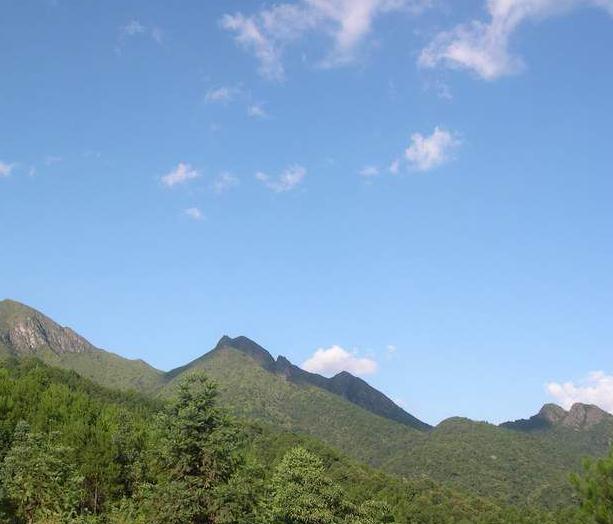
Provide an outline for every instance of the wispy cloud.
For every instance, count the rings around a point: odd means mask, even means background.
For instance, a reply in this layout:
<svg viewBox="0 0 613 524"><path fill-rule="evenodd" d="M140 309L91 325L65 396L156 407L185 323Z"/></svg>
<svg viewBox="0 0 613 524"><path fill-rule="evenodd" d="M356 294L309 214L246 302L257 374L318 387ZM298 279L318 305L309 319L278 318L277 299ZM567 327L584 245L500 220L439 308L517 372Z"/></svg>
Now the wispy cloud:
<svg viewBox="0 0 613 524"><path fill-rule="evenodd" d="M380 174L380 170L377 166L369 165L364 167L359 171L359 175L366 178L372 178L377 176Z"/></svg>
<svg viewBox="0 0 613 524"><path fill-rule="evenodd" d="M185 163L179 163L175 168L160 178L162 184L169 188L171 188L177 185L182 184L199 177L200 173L190 165Z"/></svg>
<svg viewBox="0 0 613 524"><path fill-rule="evenodd" d="M149 37L158 44L162 45L163 39L163 32L159 27L155 26L150 27L143 24L137 19L132 19L125 24L119 27L118 33L118 37L115 50L118 54L121 54L126 41L132 38L141 37Z"/></svg>
<svg viewBox="0 0 613 524"><path fill-rule="evenodd" d="M216 193L220 194L225 192L239 185L239 179L235 176L228 172L224 172L219 174L213 183L213 189Z"/></svg>
<svg viewBox="0 0 613 524"><path fill-rule="evenodd" d="M551 382L546 385L547 392L554 398L566 409L570 408L573 404L577 402L596 405L613 414L613 375L608 375L601 371L589 373L587 378L577 383L571 381L563 383Z"/></svg>
<svg viewBox="0 0 613 524"><path fill-rule="evenodd" d="M456 134L446 130L436 127L431 135L425 136L420 133L415 133L411 135L411 141L409 146L405 151L405 159L410 167L419 171L429 171L440 166L450 160L454 150L460 145L460 141Z"/></svg>
<svg viewBox="0 0 613 524"><path fill-rule="evenodd" d="M240 12L224 15L220 22L223 29L233 32L236 43L255 56L259 64L259 71L263 76L273 80L282 80L285 75L283 60L283 51L288 44L301 40L308 32L319 32L332 37L333 45L321 63L327 66L342 65L353 61L360 46L371 31L374 20L381 15L395 11L418 12L431 5L431 0L301 0L295 3L281 3L261 10L253 15L246 15Z"/></svg>
<svg viewBox="0 0 613 524"><path fill-rule="evenodd" d="M313 355L303 363L301 367L307 371L324 375L333 375L342 371L346 371L359 376L367 375L375 373L378 368L377 362L370 358L360 357L355 353L350 352L337 345L334 345L328 348L323 348L317 349Z"/></svg>
<svg viewBox="0 0 613 524"><path fill-rule="evenodd" d="M191 207L184 210L184 214L189 218L195 221L200 221L204 219L204 216L202 212L199 208L195 207Z"/></svg>
<svg viewBox="0 0 613 524"><path fill-rule="evenodd" d="M298 165L294 165L286 168L279 176L275 177L269 175L262 172L256 173L255 177L268 188L273 191L278 193L285 192L295 189L303 180L306 175L306 169L302 166Z"/></svg>
<svg viewBox="0 0 613 524"><path fill-rule="evenodd" d="M145 34L146 30L145 26L140 23L140 21L133 19L120 28L120 36L125 38L126 37L130 37L138 35Z"/></svg>
<svg viewBox="0 0 613 524"><path fill-rule="evenodd" d="M0 178L10 176L15 166L14 162L10 164L2 161L0 161Z"/></svg>
<svg viewBox="0 0 613 524"><path fill-rule="evenodd" d="M486 6L489 16L488 22L476 20L460 25L449 31L440 33L421 53L418 60L419 65L426 68L443 67L471 70L483 79L491 80L520 71L523 66L523 61L509 50L511 36L520 25L529 20L541 20L549 17L566 13L578 7L590 6L603 8L613 15L613 0L488 0Z"/></svg>
<svg viewBox="0 0 613 524"><path fill-rule="evenodd" d="M247 113L249 117L264 119L269 117L267 112L260 103L252 103L247 108Z"/></svg>
<svg viewBox="0 0 613 524"><path fill-rule="evenodd" d="M224 86L208 90L205 96L205 101L211 103L226 103L231 101L235 99L240 92L240 88L236 87Z"/></svg>

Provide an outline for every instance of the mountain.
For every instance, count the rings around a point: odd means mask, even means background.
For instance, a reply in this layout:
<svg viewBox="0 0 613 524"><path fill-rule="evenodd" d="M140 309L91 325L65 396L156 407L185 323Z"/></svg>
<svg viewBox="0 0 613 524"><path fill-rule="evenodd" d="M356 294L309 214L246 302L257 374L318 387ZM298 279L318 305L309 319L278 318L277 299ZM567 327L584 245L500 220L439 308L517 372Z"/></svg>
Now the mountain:
<svg viewBox="0 0 613 524"><path fill-rule="evenodd" d="M43 314L27 306L13 300L2 300L0 304L0 355L20 357L34 356L49 364L70 369L105 386L123 389L134 389L146 392L150 392L160 387L163 377L162 373L141 360L130 360L95 347L89 342L69 328L61 326Z"/></svg>
<svg viewBox="0 0 613 524"><path fill-rule="evenodd" d="M296 382L288 379L271 355L260 346L242 336L234 340L224 336L213 350L187 365L167 373L168 382L161 393L171 395L176 384L184 374L196 371L203 371L217 382L222 403L240 418L268 423L285 430L313 436L357 459L372 465L379 465L398 450L410 446L415 439L420 439L424 432L374 413L322 387L306 382ZM280 364L285 366L283 359Z"/></svg>
<svg viewBox="0 0 613 524"><path fill-rule="evenodd" d="M363 380L345 371L339 373L330 379L317 374L308 372L291 363L286 357L280 356L275 360L269 352L253 341L243 336L232 338L224 336L219 341L212 352L221 351L225 348L233 348L250 357L260 364L262 368L298 386L312 386L329 391L370 412L419 430L428 430L432 427L406 412L385 395L371 386ZM168 373L175 376L177 370ZM186 366L178 369L185 370Z"/></svg>
<svg viewBox="0 0 613 524"><path fill-rule="evenodd" d="M100 384L121 389L134 389L161 397L172 395L177 382L187 373L202 370L218 383L221 402L241 419L270 425L278 430L315 438L354 459L406 478L429 478L451 488L513 504L535 503L554 506L568 500L570 490L567 480L570 472L580 469L583 456L604 456L613 438L613 417L595 406L576 403L569 411L549 403L531 418L495 425L457 417L446 420L432 428L404 411L383 394L360 379L344 372L329 379L300 369L282 355L275 359L266 349L246 337L222 337L213 349L190 363L166 373L157 370L142 361L129 360L97 348L69 328L63 327L36 310L12 301L0 301L0 355L21 357L34 356L52 365L70 369Z"/></svg>

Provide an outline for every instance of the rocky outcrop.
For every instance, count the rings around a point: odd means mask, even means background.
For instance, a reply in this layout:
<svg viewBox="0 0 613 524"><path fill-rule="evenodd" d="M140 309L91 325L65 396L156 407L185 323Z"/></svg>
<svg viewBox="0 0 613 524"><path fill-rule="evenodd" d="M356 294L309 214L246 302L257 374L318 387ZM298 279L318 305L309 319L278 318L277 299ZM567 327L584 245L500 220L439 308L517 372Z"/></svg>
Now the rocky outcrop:
<svg viewBox="0 0 613 524"><path fill-rule="evenodd" d="M12 354L21 356L35 353L40 350L47 349L58 355L66 353L78 353L91 351L95 349L88 341L69 328L61 326L37 311L14 301L5 300L0 303L0 343Z"/></svg>
<svg viewBox="0 0 613 524"><path fill-rule="evenodd" d="M527 419L521 419L501 424L501 427L523 431L530 431L557 428L564 428L576 430L587 430L604 421L608 421L613 423L613 416L605 411L594 405L590 405L581 403L574 403L568 412L561 407L554 404L545 404L539 413Z"/></svg>

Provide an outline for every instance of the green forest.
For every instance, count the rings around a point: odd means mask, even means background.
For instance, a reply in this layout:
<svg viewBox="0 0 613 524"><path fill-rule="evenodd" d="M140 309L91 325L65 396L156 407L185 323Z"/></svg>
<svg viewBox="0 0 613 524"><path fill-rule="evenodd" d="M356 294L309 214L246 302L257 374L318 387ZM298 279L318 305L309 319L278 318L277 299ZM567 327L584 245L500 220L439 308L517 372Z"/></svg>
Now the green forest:
<svg viewBox="0 0 613 524"><path fill-rule="evenodd" d="M76 372L51 367L36 359L5 359L0 369L0 490L2 522L12 523L167 523L308 524L447 523L613 523L613 456L585 464L583 473L568 478L572 494L566 504L555 509L508 504L423 477L409 479L376 470L352 460L313 438L266 425L237 419L217 404L217 385L200 371L182 377L172 396L154 398L138 393L107 389L79 376Z"/></svg>

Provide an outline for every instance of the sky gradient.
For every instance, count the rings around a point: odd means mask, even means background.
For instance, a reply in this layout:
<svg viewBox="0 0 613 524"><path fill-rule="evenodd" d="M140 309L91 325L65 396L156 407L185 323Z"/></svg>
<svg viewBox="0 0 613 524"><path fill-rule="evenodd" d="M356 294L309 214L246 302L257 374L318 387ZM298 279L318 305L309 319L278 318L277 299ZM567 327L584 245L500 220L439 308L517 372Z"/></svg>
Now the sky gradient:
<svg viewBox="0 0 613 524"><path fill-rule="evenodd" d="M545 402L591 401L613 412L613 136L609 127L613 108L613 0L466 0L299 0L276 4L256 2L136 1L0 0L0 296L23 301L78 331L96 345L168 370L209 351L223 334L249 336L271 351L324 374L344 368L357 373L430 424L454 414L496 422L532 415Z"/></svg>

